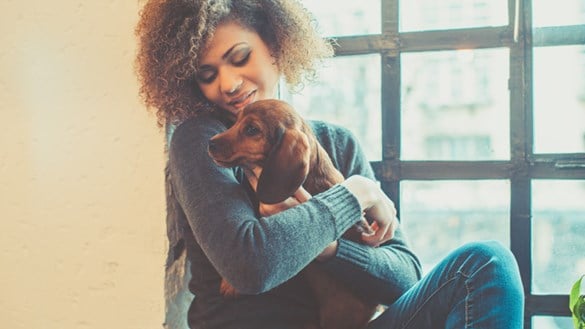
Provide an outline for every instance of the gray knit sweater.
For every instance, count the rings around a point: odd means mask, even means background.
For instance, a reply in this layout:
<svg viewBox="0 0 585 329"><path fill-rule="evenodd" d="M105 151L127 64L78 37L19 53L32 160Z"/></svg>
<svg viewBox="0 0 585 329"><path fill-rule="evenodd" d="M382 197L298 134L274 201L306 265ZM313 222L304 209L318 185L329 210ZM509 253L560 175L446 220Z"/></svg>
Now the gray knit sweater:
<svg viewBox="0 0 585 329"><path fill-rule="evenodd" d="M308 321L315 321L318 315L315 301L307 285L298 273L334 240L340 239L336 256L321 265L364 296L381 303L391 303L420 278L420 263L408 246L403 232L399 228L394 239L376 249L341 239L341 234L360 219L360 210L357 200L345 187L338 185L300 205L268 217L259 217L257 201L241 170L217 167L207 154L207 141L214 135L226 129L225 125L212 115L202 115L179 124L173 134L169 149L169 203L177 209L167 220L170 247L169 262L173 261L174 254L180 248L186 248L192 277L189 287L195 296L189 311L188 321L191 328L210 329L299 329ZM329 154L337 168L346 176L361 175L373 178L373 172L355 139L346 129L321 122L310 122L318 139ZM222 275L243 295L236 298L224 298L219 293L219 286Z"/></svg>

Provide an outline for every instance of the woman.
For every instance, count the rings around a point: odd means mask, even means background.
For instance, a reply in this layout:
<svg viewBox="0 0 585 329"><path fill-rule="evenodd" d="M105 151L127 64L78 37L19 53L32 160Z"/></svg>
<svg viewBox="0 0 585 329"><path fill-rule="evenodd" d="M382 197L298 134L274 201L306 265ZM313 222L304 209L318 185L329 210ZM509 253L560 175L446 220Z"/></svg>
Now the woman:
<svg viewBox="0 0 585 329"><path fill-rule="evenodd" d="M277 97L277 83L282 76L293 89L312 77L320 60L332 55L331 45L316 34L310 14L297 1L241 0L150 0L144 7L136 32L139 39L137 70L145 103L156 110L159 125L169 124L176 125L169 149L170 201L180 210L169 217L168 224L180 234L169 234L171 251L184 245L191 265L190 290L196 295L187 314L190 328L283 328L298 329L311 322L317 322L317 305L306 284L297 274L310 262L316 262L346 284L354 287L371 301L388 305L387 310L369 324L369 328L522 328L523 292L515 260L508 250L493 242L468 244L456 250L420 281L420 263L409 247L404 233L398 225L394 206L375 183L372 169L355 139L346 129L319 122L311 122L316 135L347 180L319 195L291 198L280 204L260 209L254 193L255 176L248 177L240 170L217 167L206 153L208 140L231 124L239 111L250 102ZM376 229L374 234L363 236L364 244L340 239L341 234L358 220L363 211ZM224 298L218 290L223 276L241 295L236 298Z"/></svg>

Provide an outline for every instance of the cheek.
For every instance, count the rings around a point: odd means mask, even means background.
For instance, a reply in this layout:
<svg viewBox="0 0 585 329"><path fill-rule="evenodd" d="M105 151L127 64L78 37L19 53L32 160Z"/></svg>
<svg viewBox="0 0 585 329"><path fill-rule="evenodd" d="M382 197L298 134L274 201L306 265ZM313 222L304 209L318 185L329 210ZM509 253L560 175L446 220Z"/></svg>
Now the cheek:
<svg viewBox="0 0 585 329"><path fill-rule="evenodd" d="M206 99L210 101L215 103L216 102L218 98L218 94L213 92L214 89L212 84L198 84L198 86L201 92Z"/></svg>
<svg viewBox="0 0 585 329"><path fill-rule="evenodd" d="M280 78L280 75L275 65L272 65L269 70L264 70L264 73L262 77L262 81L264 82L264 89L265 89L267 93L270 93L274 94L277 88L278 83Z"/></svg>

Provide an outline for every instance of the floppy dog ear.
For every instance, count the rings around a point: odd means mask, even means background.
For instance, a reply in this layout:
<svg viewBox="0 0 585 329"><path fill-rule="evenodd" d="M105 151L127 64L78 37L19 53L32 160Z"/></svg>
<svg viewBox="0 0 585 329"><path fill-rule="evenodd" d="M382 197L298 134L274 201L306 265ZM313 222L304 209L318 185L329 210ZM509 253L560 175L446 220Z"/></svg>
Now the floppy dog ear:
<svg viewBox="0 0 585 329"><path fill-rule="evenodd" d="M277 133L277 141L270 152L266 160L261 174L258 180L257 189L257 196L262 203L269 204L273 204L281 202L293 195L296 190L302 185L306 178L309 170L309 144L307 136L298 130L281 128Z"/></svg>

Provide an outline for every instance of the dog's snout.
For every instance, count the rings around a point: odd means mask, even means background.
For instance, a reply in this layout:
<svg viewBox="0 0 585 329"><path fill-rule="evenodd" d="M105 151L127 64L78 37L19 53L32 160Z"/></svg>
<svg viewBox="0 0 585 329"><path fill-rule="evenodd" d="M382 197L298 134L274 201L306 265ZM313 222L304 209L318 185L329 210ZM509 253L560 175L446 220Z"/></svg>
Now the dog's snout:
<svg viewBox="0 0 585 329"><path fill-rule="evenodd" d="M215 136L208 141L208 153L215 159L222 159L229 156L227 155L230 153L229 149L229 145L226 145L225 139L221 138L217 138L217 136Z"/></svg>
<svg viewBox="0 0 585 329"><path fill-rule="evenodd" d="M214 139L210 139L208 143L208 150L209 152L213 152L217 151L218 145L218 144Z"/></svg>

